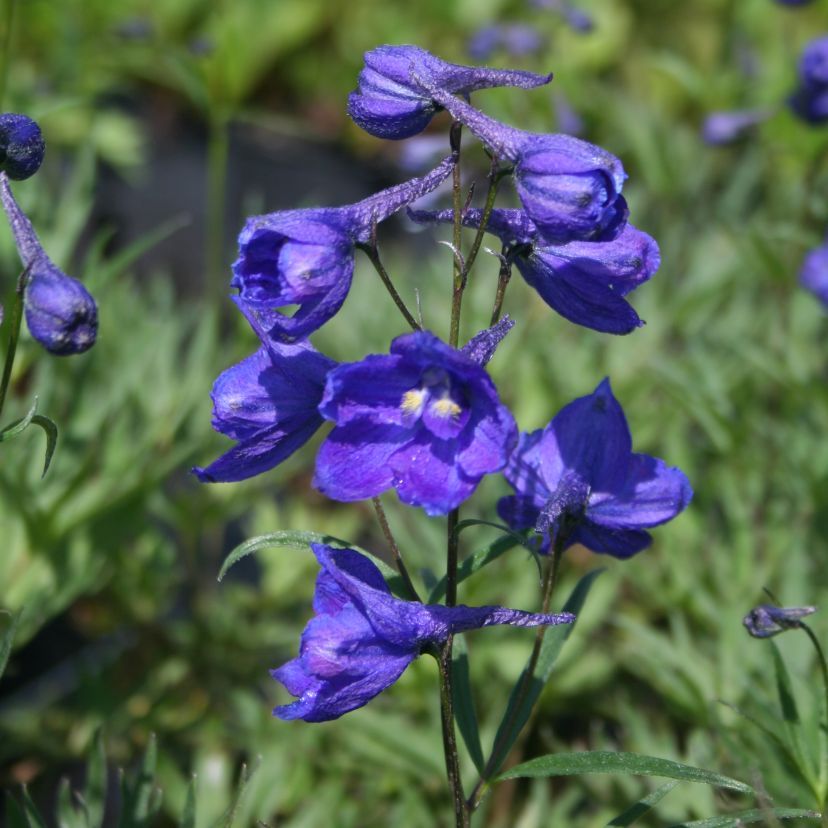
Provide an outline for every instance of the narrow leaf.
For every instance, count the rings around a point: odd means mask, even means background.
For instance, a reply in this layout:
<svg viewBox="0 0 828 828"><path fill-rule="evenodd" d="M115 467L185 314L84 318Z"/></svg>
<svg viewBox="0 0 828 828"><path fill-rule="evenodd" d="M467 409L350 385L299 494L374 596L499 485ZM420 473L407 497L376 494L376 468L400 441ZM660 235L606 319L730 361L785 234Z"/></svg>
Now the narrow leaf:
<svg viewBox="0 0 828 828"><path fill-rule="evenodd" d="M28 791L26 785L22 786L23 810L28 828L47 828L45 821L40 814Z"/></svg>
<svg viewBox="0 0 828 828"><path fill-rule="evenodd" d="M45 432L47 443L44 459L44 465L41 477L45 477L51 462L56 446L58 435L58 429L56 424L50 418L37 414L33 416L31 423L40 427Z"/></svg>
<svg viewBox="0 0 828 828"><path fill-rule="evenodd" d="M471 758L478 771L482 774L485 764L479 732L471 686L467 647L464 635L459 635L454 638L452 653L452 688L455 719Z"/></svg>
<svg viewBox="0 0 828 828"><path fill-rule="evenodd" d="M35 398L33 404L25 416L20 419L15 421L1 431L0 432L0 442L13 438L23 432L29 425L32 421L36 413L38 402L37 396Z"/></svg>
<svg viewBox="0 0 828 828"><path fill-rule="evenodd" d="M526 777L570 776L593 773L598 774L618 774L654 776L701 783L751 794L754 790L747 784L714 772L665 759L632 753L608 751L587 751L589 752L551 754L514 766L498 776L496 781Z"/></svg>
<svg viewBox="0 0 828 828"><path fill-rule="evenodd" d="M771 641L777 689L780 705L785 722L791 725L798 726L800 722L799 715L788 670L775 642Z"/></svg>
<svg viewBox="0 0 828 828"><path fill-rule="evenodd" d="M137 776L133 783L125 777L122 789L123 802L119 824L120 828L146 828L150 823L160 803L155 795L155 777L157 761L157 747L155 735L151 734Z"/></svg>
<svg viewBox="0 0 828 828"><path fill-rule="evenodd" d="M95 733L92 749L87 767L87 773L86 786L83 797L86 806L90 828L96 828L103 825L103 819L105 807L107 790L107 763L104 742L103 731L101 727Z"/></svg>
<svg viewBox="0 0 828 828"><path fill-rule="evenodd" d="M768 817L772 816L778 819L819 819L822 814L812 811L799 809L777 808L747 810L734 814L693 821L674 824L669 828L739 828L743 825L751 823L766 822Z"/></svg>
<svg viewBox="0 0 828 828"><path fill-rule="evenodd" d="M521 691L529 665L525 668L513 689L495 738L493 750L487 768L489 778L497 774L528 719L535 704L551 675L554 664L565 642L578 620L572 624L560 625L547 628L531 682L525 692ZM584 575L576 585L564 606L564 611L579 614L594 582L604 569L596 569Z"/></svg>
<svg viewBox="0 0 828 828"><path fill-rule="evenodd" d="M369 551L334 536L314 532L294 530L283 530L255 537L244 542L231 551L223 563L218 576L218 581L222 580L231 567L244 557L264 549L273 548L308 548L313 542L340 548L350 548L367 555L371 557L382 573L391 590L397 594L406 595L405 587L399 575L384 562Z"/></svg>
<svg viewBox="0 0 828 828"><path fill-rule="evenodd" d="M179 824L179 828L195 828L196 822L196 802L197 778L194 774L188 787L186 800L181 820Z"/></svg>
<svg viewBox="0 0 828 828"><path fill-rule="evenodd" d="M652 792L647 796L635 803L607 824L606 828L626 828L632 825L642 816L647 813L678 785L678 781L671 781L664 784Z"/></svg>
<svg viewBox="0 0 828 828"><path fill-rule="evenodd" d="M23 611L11 615L11 621L9 626L0 640L0 677L1 679L9 660L17 627Z"/></svg>
<svg viewBox="0 0 828 828"><path fill-rule="evenodd" d="M88 824L88 820L84 811L80 810L73 799L73 795L69 780L64 777L60 783L58 795L58 822L59 828L85 828Z"/></svg>
<svg viewBox="0 0 828 828"><path fill-rule="evenodd" d="M247 764L243 764L240 771L239 780L233 802L227 810L215 824L214 828L232 828L238 808L241 802L249 782L258 767L258 762L257 765L248 770Z"/></svg>

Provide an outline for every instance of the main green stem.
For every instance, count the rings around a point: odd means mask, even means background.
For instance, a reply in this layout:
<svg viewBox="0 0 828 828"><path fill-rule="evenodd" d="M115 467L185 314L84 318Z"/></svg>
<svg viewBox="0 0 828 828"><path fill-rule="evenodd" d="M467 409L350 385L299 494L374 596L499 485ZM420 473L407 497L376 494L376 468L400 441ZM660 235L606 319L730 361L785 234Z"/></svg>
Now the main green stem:
<svg viewBox="0 0 828 828"><path fill-rule="evenodd" d="M25 288L29 273L28 268L21 273L18 280L10 324L11 325L6 356L2 376L0 380L0 416L3 409L11 377L21 326L23 312Z"/></svg>

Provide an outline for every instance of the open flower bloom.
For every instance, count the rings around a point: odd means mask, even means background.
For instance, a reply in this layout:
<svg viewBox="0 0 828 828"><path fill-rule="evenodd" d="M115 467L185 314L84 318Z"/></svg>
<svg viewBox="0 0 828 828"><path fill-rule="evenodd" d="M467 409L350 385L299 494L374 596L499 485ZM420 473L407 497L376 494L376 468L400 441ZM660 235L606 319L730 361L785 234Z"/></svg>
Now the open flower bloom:
<svg viewBox="0 0 828 828"><path fill-rule="evenodd" d="M0 114L0 171L5 172L11 180L24 180L35 174L42 164L45 151L45 144L38 124L27 116L13 113Z"/></svg>
<svg viewBox="0 0 828 828"><path fill-rule="evenodd" d="M411 77L412 68L417 76L451 94L467 95L476 90L495 87L509 87L532 88L548 83L552 76L528 72L464 66L445 62L419 47L411 45L383 45L369 51L364 56L365 65L359 75L357 89L349 95L348 113L357 125L373 136L389 139L404 139L422 132L440 107L424 87Z"/></svg>
<svg viewBox="0 0 828 828"><path fill-rule="evenodd" d="M451 174L456 159L450 155L428 174L385 190L357 203L336 208L315 208L280 211L248 219L239 237L239 256L233 267L232 287L238 288L241 304L257 314L271 335L287 340L307 337L335 315L347 296L353 276L355 244L369 242L374 226L405 206L433 190ZM287 306L298 306L292 316L278 310Z"/></svg>
<svg viewBox="0 0 828 828"><path fill-rule="evenodd" d="M814 295L828 308L828 239L823 244L810 252L804 260L800 273L800 284Z"/></svg>
<svg viewBox="0 0 828 828"><path fill-rule="evenodd" d="M769 638L787 630L802 627L801 619L817 611L816 606L794 607L779 607L767 604L762 604L753 609L743 618L743 624L751 636L758 638Z"/></svg>
<svg viewBox="0 0 828 828"><path fill-rule="evenodd" d="M14 199L6 173L0 173L0 200L8 218L20 258L28 273L24 298L24 306L27 325L34 339L54 355L71 355L88 350L96 341L98 320L95 300L79 281L63 273L50 259L41 245L31 223Z"/></svg>
<svg viewBox="0 0 828 828"><path fill-rule="evenodd" d="M212 389L213 429L236 440L237 444L207 467L191 470L203 482L229 482L243 480L272 469L304 445L323 423L318 410L328 372L336 365L334 361L316 351L309 342L283 343L262 335L263 344L255 353L222 373L217 379ZM249 317L255 328L255 318Z"/></svg>
<svg viewBox="0 0 828 828"><path fill-rule="evenodd" d="M537 228L538 233L549 243L560 244L575 240L610 240L618 234L626 222L628 211L621 193L626 174L618 158L599 147L577 138L563 134L535 134L507 126L487 116L459 98L435 87L429 87L430 93L453 117L471 130L491 151L497 158L514 164L514 182L522 206Z"/></svg>
<svg viewBox="0 0 828 828"><path fill-rule="evenodd" d="M370 355L359 362L340 365L329 373L320 413L336 424L318 452L314 485L333 500L352 501L373 497L393 486L404 503L421 507L430 515L446 514L471 495L483 475L503 469L518 436L514 419L500 400L491 378L475 359L447 345L429 332L420 331L395 338L388 355Z"/></svg>
<svg viewBox="0 0 828 828"><path fill-rule="evenodd" d="M592 242L575 241L560 245L550 245L541 240L533 221L522 210L494 209L486 226L487 231L499 237L506 248L505 254L512 259L523 277L555 311L573 323L605 333L627 334L644 324L637 313L624 297L653 276L660 264L659 246L649 235L628 224L612 241ZM453 222L453 213L450 209L436 212L409 211L411 218L420 223ZM469 208L462 216L464 225L478 228L482 219L482 210Z"/></svg>
<svg viewBox="0 0 828 828"><path fill-rule="evenodd" d="M494 625L509 625L525 627L571 623L576 619L572 614L535 614L491 606L480 607L427 605L401 600L392 596L378 568L365 556L350 549L338 549L314 543L312 548L322 568L317 580L313 606L316 614L302 633L299 656L270 673L298 700L274 709L274 715L286 720L301 719L310 722L329 721L364 705L396 681L412 661L428 646L440 646L452 634Z"/></svg>
<svg viewBox="0 0 828 828"><path fill-rule="evenodd" d="M792 109L799 117L812 124L820 124L828 121L828 35L824 35L810 42L805 48L800 59L798 70L799 84L789 100Z"/></svg>
<svg viewBox="0 0 828 828"><path fill-rule="evenodd" d="M670 468L660 459L632 452L631 437L623 411L611 391L609 380L605 378L592 394L575 400L563 408L544 429L522 435L504 474L517 493L499 500L498 513L516 531L533 528L542 534L546 548L554 537L564 548L579 543L596 552L626 559L651 544L651 536L644 530L670 520L682 511L691 500L692 490L684 474L678 468Z"/></svg>

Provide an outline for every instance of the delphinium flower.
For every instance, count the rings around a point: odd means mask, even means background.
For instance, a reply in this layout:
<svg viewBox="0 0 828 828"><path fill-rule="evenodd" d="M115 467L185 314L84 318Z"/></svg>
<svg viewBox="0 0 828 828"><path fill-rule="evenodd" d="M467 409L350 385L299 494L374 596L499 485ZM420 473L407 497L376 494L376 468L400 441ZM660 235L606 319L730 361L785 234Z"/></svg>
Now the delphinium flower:
<svg viewBox="0 0 828 828"><path fill-rule="evenodd" d="M516 190L525 211L536 225L538 233L549 242L559 244L575 240L608 240L617 235L626 221L628 211L621 192L626 175L619 159L601 148L569 135L532 133L507 126L487 116L457 97L433 86L430 93L452 116L470 129L500 160L512 163Z"/></svg>
<svg viewBox="0 0 828 828"><path fill-rule="evenodd" d="M556 12L569 26L574 31L583 34L591 32L594 27L594 22L592 18L588 13L564 0L532 0L532 4L537 8L547 9Z"/></svg>
<svg viewBox="0 0 828 828"><path fill-rule="evenodd" d="M254 316L248 316L262 343L258 350L238 364L226 370L217 378L212 390L214 430L238 441L235 446L205 468L196 467L192 471L203 482L227 482L243 480L272 469L304 445L324 422L317 408L322 399L327 373L336 365L334 361L316 351L309 342L284 343L273 339L260 329Z"/></svg>
<svg viewBox="0 0 828 828"><path fill-rule="evenodd" d="M42 164L45 151L45 144L38 124L27 116L13 113L0 114L0 170L13 180L24 180L35 174Z"/></svg>
<svg viewBox="0 0 828 828"><path fill-rule="evenodd" d="M29 220L14 199L6 172L0 174L0 200L8 218L20 258L27 273L24 300L25 315L28 327L34 339L55 355L71 355L88 350L96 340L98 320L95 299L80 282L62 272L50 259L44 250ZM33 158L18 155L18 171L34 166Z"/></svg>
<svg viewBox="0 0 828 828"><path fill-rule="evenodd" d="M804 260L800 273L800 284L814 295L828 308L828 240L809 253Z"/></svg>
<svg viewBox="0 0 828 828"><path fill-rule="evenodd" d="M801 628L801 619L815 612L817 608L813 606L797 607L780 607L768 604L762 604L753 609L743 618L743 624L751 636L758 638L769 638L787 630Z"/></svg>
<svg viewBox="0 0 828 828"><path fill-rule="evenodd" d="M314 208L280 211L248 219L239 237L239 256L233 267L232 286L238 289L240 302L257 315L272 335L286 339L300 339L306 337L335 315L347 296L353 277L355 245L369 241L376 225L407 205L433 190L451 173L456 159L450 156L428 174L380 192L354 204L332 208ZM278 308L299 305L293 316L281 313Z"/></svg>
<svg viewBox="0 0 828 828"><path fill-rule="evenodd" d="M394 487L403 503L423 508L429 515L446 514L470 496L483 476L503 469L517 438L516 425L485 370L473 358L449 346L427 331L420 331L395 338L387 355L370 355L358 362L340 365L328 374L325 392L319 411L336 425L318 451L314 486L334 500L351 501L369 498Z"/></svg>
<svg viewBox="0 0 828 828"><path fill-rule="evenodd" d="M411 662L427 648L443 645L450 635L493 625L529 627L573 623L573 614L536 614L492 606L477 607L429 605L397 599L390 592L378 568L365 556L351 549L338 549L314 543L312 548L322 568L317 580L313 605L316 615L307 625L302 636L299 656L270 673L298 700L273 710L279 718L321 722L335 719L365 704L396 681Z"/></svg>
<svg viewBox="0 0 828 828"><path fill-rule="evenodd" d="M497 50L502 50L511 56L522 57L539 52L544 47L544 38L532 25L516 23L514 24L494 24L481 28L473 34L468 43L467 49L470 56L477 60L488 60Z"/></svg>
<svg viewBox="0 0 828 828"><path fill-rule="evenodd" d="M813 2L813 0L774 0L780 5L794 7L807 5Z"/></svg>
<svg viewBox="0 0 828 828"><path fill-rule="evenodd" d="M445 62L419 47L411 45L382 45L366 53L364 67L359 75L357 89L349 95L348 113L357 125L370 134L381 138L398 140L410 137L424 130L440 107L419 80L451 94L467 95L474 91L494 87L511 87L530 88L547 84L551 79L551 75L541 75L529 72L466 66Z"/></svg>
<svg viewBox="0 0 828 828"><path fill-rule="evenodd" d="M757 126L769 118L772 113L763 109L753 109L749 110L723 111L711 113L704 121L701 132L703 140L709 145L724 145L733 143L744 137Z"/></svg>
<svg viewBox="0 0 828 828"><path fill-rule="evenodd" d="M605 378L592 394L577 399L565 406L544 429L522 435L504 473L516 494L500 499L497 512L515 530L533 529L541 535L542 546L547 549L554 540L562 550L579 543L595 552L625 559L649 546L652 539L647 529L671 520L689 504L693 493L689 483L680 469L668 467L662 460L643 454L633 453L630 433L623 410L611 391L609 380Z"/></svg>
<svg viewBox="0 0 828 828"><path fill-rule="evenodd" d="M524 278L554 310L573 323L606 333L628 334L644 323L624 297L652 276L661 264L658 244L647 234L628 224L614 240L603 242L571 242L560 245L548 245L541 240L533 221L522 210L494 209L491 214L486 229L499 237L505 246L504 255L515 264ZM408 211L415 221L426 223L453 221L453 211ZM464 225L477 228L482 220L482 210L469 208L462 215Z"/></svg>
<svg viewBox="0 0 828 828"><path fill-rule="evenodd" d="M562 132L570 135L579 136L584 133L585 129L584 120L578 112L573 106L568 98L560 89L555 90L554 101L557 128Z"/></svg>
<svg viewBox="0 0 828 828"><path fill-rule="evenodd" d="M799 85L790 98L789 102L794 112L803 119L816 125L828 121L828 35L823 35L809 43L805 48L799 61L798 72Z"/></svg>

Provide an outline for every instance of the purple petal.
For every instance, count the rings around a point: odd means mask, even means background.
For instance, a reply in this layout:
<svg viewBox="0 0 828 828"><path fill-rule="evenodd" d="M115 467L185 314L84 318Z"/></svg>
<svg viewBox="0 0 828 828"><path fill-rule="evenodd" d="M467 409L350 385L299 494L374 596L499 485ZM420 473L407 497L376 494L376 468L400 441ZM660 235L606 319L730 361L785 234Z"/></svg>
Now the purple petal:
<svg viewBox="0 0 828 828"><path fill-rule="evenodd" d="M457 459L463 472L470 478L479 478L486 474L490 474L504 469L518 439L517 427L511 412L499 400L493 385L489 383L489 400L476 399L473 407L471 421L468 427L472 435L467 444L457 455Z"/></svg>
<svg viewBox="0 0 828 828"><path fill-rule="evenodd" d="M542 444L546 430L540 429L530 433L520 433L518 443L509 460L503 475L521 495L531 499L535 505L535 512L530 524L518 528L529 528L534 525L538 511L550 496L551 492L545 481L541 466L544 461L543 445ZM554 477L562 472L560 468L557 464L549 473ZM558 481L556 476L555 487Z"/></svg>
<svg viewBox="0 0 828 828"><path fill-rule="evenodd" d="M803 263L800 274L800 284L807 290L814 294L822 303L828 307L828 242L824 242L821 246L816 248L807 255Z"/></svg>
<svg viewBox="0 0 828 828"><path fill-rule="evenodd" d="M512 495L501 498L497 504L497 513L512 530L519 531L535 528L540 513L540 509L534 498L526 495Z"/></svg>
<svg viewBox="0 0 828 828"><path fill-rule="evenodd" d="M514 321L506 314L498 323L491 327L479 332L462 347L461 351L473 361L482 367L488 364L500 343L514 326Z"/></svg>
<svg viewBox="0 0 828 828"><path fill-rule="evenodd" d="M485 231L499 237L504 244L530 244L537 238L537 227L523 210L495 208L491 212ZM408 214L412 221L421 224L454 223L454 209L435 211L415 210L409 209ZM475 229L479 228L484 211L478 208L470 208L463 211L461 215L463 226Z"/></svg>
<svg viewBox="0 0 828 828"><path fill-rule="evenodd" d="M579 543L595 553L607 554L620 559L626 559L648 547L652 541L652 537L644 530L616 529L609 528L586 521L581 523L570 537L569 546Z"/></svg>

